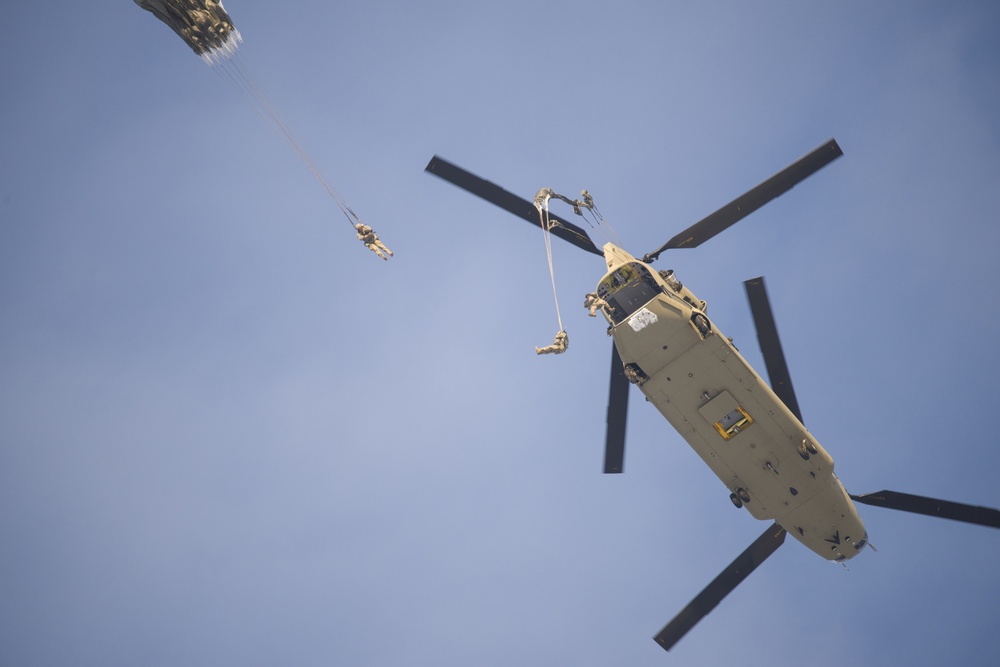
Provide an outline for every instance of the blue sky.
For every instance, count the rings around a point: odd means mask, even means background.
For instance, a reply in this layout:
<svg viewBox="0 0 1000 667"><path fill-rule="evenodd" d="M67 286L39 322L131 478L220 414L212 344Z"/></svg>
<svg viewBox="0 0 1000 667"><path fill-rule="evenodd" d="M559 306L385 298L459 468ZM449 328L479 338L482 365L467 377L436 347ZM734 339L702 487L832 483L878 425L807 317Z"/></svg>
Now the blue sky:
<svg viewBox="0 0 1000 667"><path fill-rule="evenodd" d="M419 665L992 664L999 650L998 532L866 507L860 509L876 547L842 568L789 541L668 655L650 637L767 526L731 506L728 492L654 410L633 395L624 476L601 475L610 340L579 304L602 276L602 260L557 243L553 260L570 350L558 358L533 355L557 328L543 240L530 226L421 171L436 153L527 198L544 185L569 194L586 187L630 251L643 254L833 136L846 156L700 249L664 253L657 266L674 268L755 366L763 369L741 283L765 275L804 418L853 494L892 489L998 507L997 407L1000 172L1000 10L989 2L644 2L362 3L229 1L226 7L245 39L240 58L329 180L397 255L386 264L362 247L327 194L255 110L151 14L121 3L35 3L9 8L0 29L0 532L0 663L23 665Z"/></svg>

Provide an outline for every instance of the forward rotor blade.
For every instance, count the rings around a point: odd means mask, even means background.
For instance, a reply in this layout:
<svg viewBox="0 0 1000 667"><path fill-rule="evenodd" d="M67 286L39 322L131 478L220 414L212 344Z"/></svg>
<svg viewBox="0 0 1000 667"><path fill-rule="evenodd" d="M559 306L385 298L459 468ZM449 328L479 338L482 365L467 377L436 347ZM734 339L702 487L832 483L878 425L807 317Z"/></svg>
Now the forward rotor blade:
<svg viewBox="0 0 1000 667"><path fill-rule="evenodd" d="M435 155L425 168L425 170L541 228L539 213L534 204ZM603 257L603 253L593 242L585 230L569 222L550 213L549 219L553 224L551 230L552 234L589 252Z"/></svg>
<svg viewBox="0 0 1000 667"><path fill-rule="evenodd" d="M736 199L675 236L660 248L644 257L644 261L649 262L658 258L659 254L668 249L695 247L720 233L773 199L781 195L843 154L841 149L833 138L826 143L800 159Z"/></svg>
<svg viewBox="0 0 1000 667"><path fill-rule="evenodd" d="M776 523L770 527L700 593L666 626L653 638L668 652L682 637L713 609L752 572L783 543L786 535L786 530Z"/></svg>
<svg viewBox="0 0 1000 667"><path fill-rule="evenodd" d="M898 492L884 490L874 493L850 496L854 501L869 505L921 514L970 523L989 527L1000 528L1000 510L986 507L970 505Z"/></svg>
<svg viewBox="0 0 1000 667"><path fill-rule="evenodd" d="M758 277L744 282L745 287L760 345L772 389L800 422L804 424L778 334L763 277Z"/></svg>
<svg viewBox="0 0 1000 667"><path fill-rule="evenodd" d="M630 384L625 375L622 361L616 347L612 343L612 355L609 397L607 413L607 424L604 473L619 473L623 472L623 467L628 401L628 395Z"/></svg>

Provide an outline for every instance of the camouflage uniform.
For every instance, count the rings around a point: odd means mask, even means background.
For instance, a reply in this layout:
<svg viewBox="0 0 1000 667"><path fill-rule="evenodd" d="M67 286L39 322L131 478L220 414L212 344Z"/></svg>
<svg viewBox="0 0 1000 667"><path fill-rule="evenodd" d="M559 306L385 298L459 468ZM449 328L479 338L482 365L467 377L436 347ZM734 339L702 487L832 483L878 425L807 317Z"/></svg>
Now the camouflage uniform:
<svg viewBox="0 0 1000 667"><path fill-rule="evenodd" d="M357 237L360 240L371 250L384 260L389 258L385 255L393 256L393 254L381 241L378 236L371 227L359 222L355 226Z"/></svg>
<svg viewBox="0 0 1000 667"><path fill-rule="evenodd" d="M598 308L608 305L606 301L599 297L596 293L592 292L587 294L585 298L584 306L589 309L589 316L596 317L596 312Z"/></svg>
<svg viewBox="0 0 1000 667"><path fill-rule="evenodd" d="M568 347L568 334L564 331L560 331L556 336L553 344L543 348L536 347L536 354L560 354L566 351Z"/></svg>

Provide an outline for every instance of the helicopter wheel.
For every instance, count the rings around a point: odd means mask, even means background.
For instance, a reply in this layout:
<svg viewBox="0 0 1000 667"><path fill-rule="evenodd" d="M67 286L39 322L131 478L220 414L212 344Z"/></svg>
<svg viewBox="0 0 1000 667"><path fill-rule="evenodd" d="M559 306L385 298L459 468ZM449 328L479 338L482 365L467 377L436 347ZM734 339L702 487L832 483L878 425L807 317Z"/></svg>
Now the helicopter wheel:
<svg viewBox="0 0 1000 667"><path fill-rule="evenodd" d="M736 493L730 493L730 499L734 506L738 509L743 507L743 502Z"/></svg>
<svg viewBox="0 0 1000 667"><path fill-rule="evenodd" d="M640 386L648 380L649 378L636 363L631 363L624 366L624 373L629 382Z"/></svg>
<svg viewBox="0 0 1000 667"><path fill-rule="evenodd" d="M736 494L740 500L744 503L749 503L750 499L749 493L743 488L741 487L736 490Z"/></svg>
<svg viewBox="0 0 1000 667"><path fill-rule="evenodd" d="M809 452L807 449L806 440L803 440L802 444L797 448L798 453L803 460L809 460L810 456Z"/></svg>
<svg viewBox="0 0 1000 667"><path fill-rule="evenodd" d="M806 449L808 453L814 455L818 453L818 449L816 448L815 444L810 441L806 440L804 444Z"/></svg>
<svg viewBox="0 0 1000 667"><path fill-rule="evenodd" d="M707 336L711 331L711 327L706 317L699 313L692 316L692 321L698 331L703 338Z"/></svg>

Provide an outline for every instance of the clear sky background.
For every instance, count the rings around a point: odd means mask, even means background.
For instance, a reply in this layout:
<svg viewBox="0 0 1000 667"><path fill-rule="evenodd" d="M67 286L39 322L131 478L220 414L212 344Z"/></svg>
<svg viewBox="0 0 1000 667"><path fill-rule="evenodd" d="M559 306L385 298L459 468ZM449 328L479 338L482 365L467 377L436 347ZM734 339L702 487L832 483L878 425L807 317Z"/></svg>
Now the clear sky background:
<svg viewBox="0 0 1000 667"><path fill-rule="evenodd" d="M861 506L875 546L844 566L824 561L791 539L668 655L650 638L767 526L731 506L727 489L634 390L624 475L601 475L610 341L579 304L604 273L602 260L557 241L553 261L570 351L554 358L534 356L558 329L542 236L527 224L422 171L436 153L529 199L543 185L571 195L586 187L629 250L638 256L835 136L846 156L699 249L667 252L659 259L707 303L714 323L763 370L741 281L765 274L804 418L852 494L891 489L1000 507L998 253L1000 245L1000 9L995 2L357 2L229 0L226 7L245 38L240 58L332 184L397 254L385 263L361 246L328 195L254 108L151 14L122 2L20 3L5 10L0 38L0 665L988 665L1000 654L1000 531Z"/></svg>

